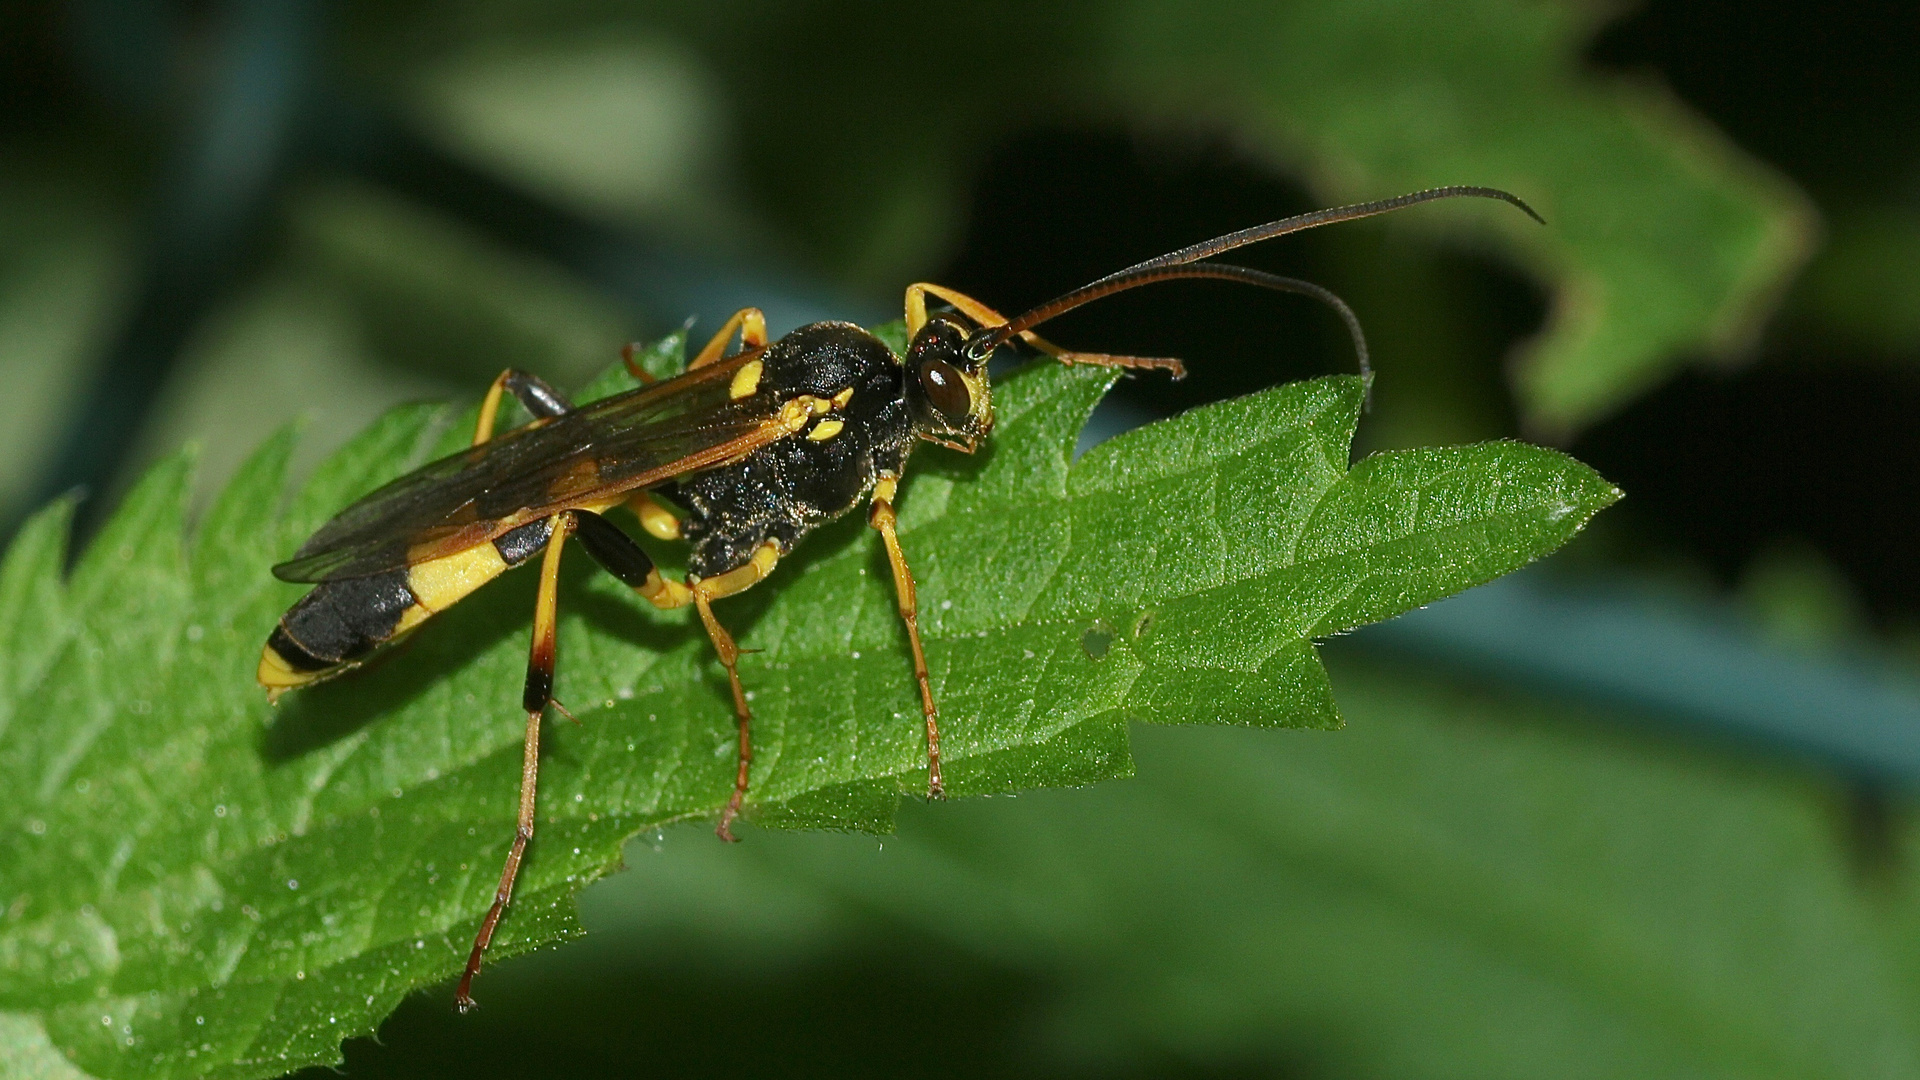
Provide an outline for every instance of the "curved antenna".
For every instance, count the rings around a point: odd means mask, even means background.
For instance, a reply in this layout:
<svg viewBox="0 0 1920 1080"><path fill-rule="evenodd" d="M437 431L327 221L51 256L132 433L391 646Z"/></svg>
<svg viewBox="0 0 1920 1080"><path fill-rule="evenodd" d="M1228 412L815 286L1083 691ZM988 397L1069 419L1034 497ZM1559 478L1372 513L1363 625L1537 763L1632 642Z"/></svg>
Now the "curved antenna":
<svg viewBox="0 0 1920 1080"><path fill-rule="evenodd" d="M1172 279L1213 279L1235 281L1283 292L1306 296L1316 300L1330 308L1342 319L1353 341L1360 375L1371 378L1370 355L1361 325L1355 313L1337 294L1318 284L1238 265L1202 262L1190 265L1158 266L1126 271L1110 276L1114 281L1114 291Z"/></svg>
<svg viewBox="0 0 1920 1080"><path fill-rule="evenodd" d="M1519 197L1497 188L1448 185L1381 200L1314 211L1226 234L1125 268L1024 312L1001 326L980 329L967 344L966 353L972 360L981 360L1016 335L1085 304L1125 290L1172 277L1219 277L1252 281L1248 277L1225 274L1175 274L1153 273L1189 265L1239 247L1325 225L1379 215L1422 203L1456 197L1479 197L1509 202L1543 225L1545 220ZM1301 289L1284 290L1316 295Z"/></svg>

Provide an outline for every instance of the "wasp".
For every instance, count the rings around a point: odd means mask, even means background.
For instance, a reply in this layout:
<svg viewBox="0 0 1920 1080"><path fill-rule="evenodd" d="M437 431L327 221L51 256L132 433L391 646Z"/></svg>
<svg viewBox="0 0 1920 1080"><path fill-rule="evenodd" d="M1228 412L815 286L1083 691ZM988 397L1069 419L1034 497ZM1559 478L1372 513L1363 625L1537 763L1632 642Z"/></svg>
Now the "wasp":
<svg viewBox="0 0 1920 1080"><path fill-rule="evenodd" d="M1034 328L1081 305L1141 285L1181 278L1217 278L1308 296L1331 306L1348 324L1365 374L1368 360L1356 317L1334 293L1311 283L1206 259L1247 244L1440 199L1467 196L1503 200L1540 219L1519 197L1493 188L1454 186L1308 213L1230 233L1115 272L1010 319L963 293L923 282L905 290L905 355L850 322L817 322L770 341L763 313L750 307L733 314L675 378L652 382L626 351L627 367L644 385L579 407L537 376L509 368L493 381L483 400L471 446L390 482L341 511L273 572L279 579L317 585L278 621L262 652L256 676L271 696L339 674L511 568L537 560L540 574L522 705L527 719L517 825L491 906L481 923L455 998L462 1012L534 831L540 726L553 697L558 574L564 543L573 538L597 564L660 609L694 607L726 674L738 728L735 786L716 827L725 841L749 791L752 715L737 664L742 651L713 611L713 603L759 584L809 532L865 503L887 555L923 713L930 799L943 796L937 706L918 629L915 582L896 532L895 500L910 454L923 440L971 454L994 427L987 360L1015 340L1061 362L1185 373L1179 360L1068 351L1035 334ZM625 505L652 538L691 546L684 582L663 576L643 546L605 515ZM511 394L534 419L502 435L493 430L505 394Z"/></svg>

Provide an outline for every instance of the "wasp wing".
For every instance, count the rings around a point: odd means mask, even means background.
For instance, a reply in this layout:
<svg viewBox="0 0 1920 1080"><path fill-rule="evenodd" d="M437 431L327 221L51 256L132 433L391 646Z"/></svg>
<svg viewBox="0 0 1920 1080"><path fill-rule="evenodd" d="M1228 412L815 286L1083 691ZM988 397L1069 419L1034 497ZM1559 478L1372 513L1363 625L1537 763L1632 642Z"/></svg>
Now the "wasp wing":
<svg viewBox="0 0 1920 1080"><path fill-rule="evenodd" d="M692 371L672 379L594 402L547 421L537 422L429 463L381 487L343 510L308 539L289 561L272 568L281 580L315 583L381 573L469 548L560 510L618 502L621 494L732 460L793 432L780 418L780 403L764 392L733 398L732 375L757 356L757 349Z"/></svg>

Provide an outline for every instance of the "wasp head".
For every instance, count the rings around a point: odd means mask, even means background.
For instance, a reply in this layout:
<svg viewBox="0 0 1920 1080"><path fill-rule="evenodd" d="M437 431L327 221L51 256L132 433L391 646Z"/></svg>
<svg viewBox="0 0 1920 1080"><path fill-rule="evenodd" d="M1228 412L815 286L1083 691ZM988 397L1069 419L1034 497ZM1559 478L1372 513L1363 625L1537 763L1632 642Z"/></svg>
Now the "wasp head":
<svg viewBox="0 0 1920 1080"><path fill-rule="evenodd" d="M967 353L968 329L956 315L941 313L932 315L911 340L906 355L906 399L916 436L970 453L994 425L986 361L971 359Z"/></svg>

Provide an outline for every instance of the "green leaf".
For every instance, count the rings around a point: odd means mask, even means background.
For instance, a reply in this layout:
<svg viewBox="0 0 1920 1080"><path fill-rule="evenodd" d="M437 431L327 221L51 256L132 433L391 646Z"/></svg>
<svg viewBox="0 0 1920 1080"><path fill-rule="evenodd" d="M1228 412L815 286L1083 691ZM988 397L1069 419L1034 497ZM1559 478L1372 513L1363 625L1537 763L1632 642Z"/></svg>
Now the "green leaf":
<svg viewBox="0 0 1920 1080"><path fill-rule="evenodd" d="M1834 221L1828 242L1809 268L1795 299L1801 315L1818 327L1849 342L1897 357L1920 355L1920 211L1906 206L1860 208Z"/></svg>
<svg viewBox="0 0 1920 1080"><path fill-rule="evenodd" d="M885 846L820 835L720 852L686 832L631 849L635 872L593 890L584 903L598 950L516 970L498 995L501 1011L567 1045L576 1062L647 1060L675 1029L676 996L767 1002L806 987L810 1016L858 1017L824 1037L807 1075L833 1075L860 1060L861 1034L904 1022L918 1001L952 982L978 1003L976 1057L1020 1062L1020 1075L1130 1075L1145 1060L1170 1075L1310 1075L1378 1078L1910 1077L1920 1073L1920 1030L1911 957L1918 897L1910 835L1879 878L1850 865L1838 791L1827 778L1788 765L1647 736L1640 715L1490 685L1343 646L1328 656L1351 726L1340 734L1139 730L1139 779L1089 790L910 810ZM371 1075L403 1075L394 1065L456 1036L417 1012L390 1054L367 1054ZM675 993L623 1000L603 988L666 983ZM479 1035L511 1067L521 1056L499 1035ZM866 981L839 976L849 966L892 973Z"/></svg>
<svg viewBox="0 0 1920 1080"><path fill-rule="evenodd" d="M1754 342L1762 320L1813 247L1817 224L1812 207L1790 183L1744 155L1659 88L1579 73L1572 62L1611 9L1576 3L1404 0L1388 3L1213 4L1201 10L1177 0L1138 0L1119 9L1106 70L1112 86L1132 107L1160 115L1220 114L1274 159L1298 162L1327 198L1349 201L1457 182L1513 189L1542 210L1548 229L1507 214L1478 214L1473 224L1543 277L1553 297L1548 326L1518 357L1517 390L1534 428L1562 432L1596 419L1657 383L1689 356L1734 356Z"/></svg>
<svg viewBox="0 0 1920 1080"><path fill-rule="evenodd" d="M29 642L0 667L0 792L0 1037L46 1043L93 1076L265 1076L337 1058L340 1038L368 1032L409 991L459 970L511 835L520 759L517 709L532 581L522 573L482 591L354 675L292 696L271 712L250 677L263 637L298 591L267 572L331 511L471 430L432 407L398 409L339 452L281 512L291 435L271 439L238 474L187 544L182 529L191 469L184 457L161 464L136 488L63 585L58 578L64 505L37 517L0 568L0 642ZM1586 467L1554 451L1507 443L1379 455L1346 469L1364 385L1350 376L1297 384L1202 410L1117 438L1072 463L1074 435L1114 375L1047 364L1019 370L995 389L998 425L989 449L971 459L929 451L903 493L902 540L918 574L925 635L955 795L1085 783L1128 773L1127 721L1335 727L1340 721L1311 640L1480 583L1557 547L1619 494ZM658 613L575 556L564 571L558 694L581 722L551 724L544 747L537 834L493 959L577 934L572 898L585 883L618 867L622 843L643 828L714 814L730 793L735 738L722 675L686 612ZM765 584L720 608L751 653L742 665L756 713L751 821L887 830L900 796L925 789L921 723L884 560L856 514L812 539ZM679 341L646 358L662 366Z"/></svg>

